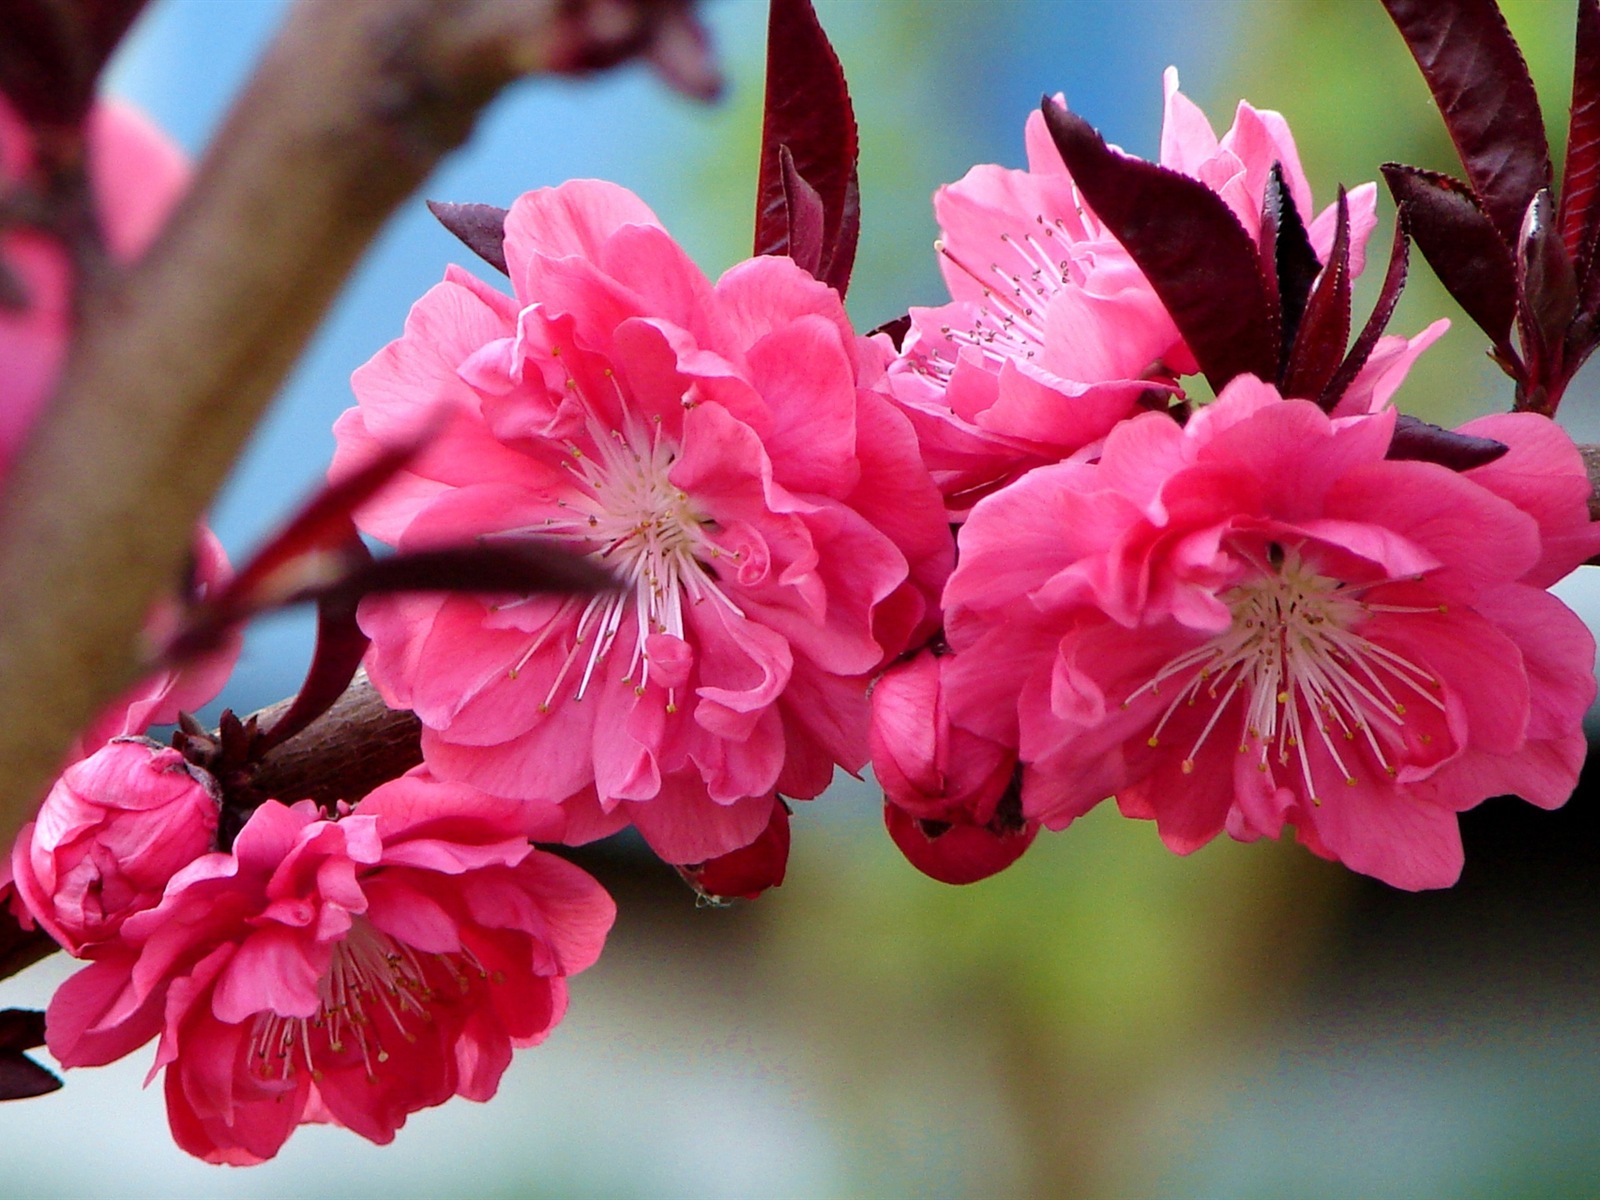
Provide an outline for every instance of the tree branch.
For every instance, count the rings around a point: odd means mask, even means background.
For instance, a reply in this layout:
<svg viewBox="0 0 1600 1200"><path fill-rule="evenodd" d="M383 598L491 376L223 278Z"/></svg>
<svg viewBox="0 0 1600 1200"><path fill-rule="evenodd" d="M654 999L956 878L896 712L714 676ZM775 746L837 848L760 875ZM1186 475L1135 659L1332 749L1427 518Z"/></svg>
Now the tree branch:
<svg viewBox="0 0 1600 1200"><path fill-rule="evenodd" d="M354 802L381 784L395 778L422 762L419 721L411 711L389 709L362 672L331 709L299 734L270 751L251 779L251 791L289 803L308 798L328 807L338 800ZM253 715L264 729L293 701L283 700Z"/></svg>
<svg viewBox="0 0 1600 1200"><path fill-rule="evenodd" d="M194 187L146 259L125 273L103 272L85 284L84 317L56 398L7 477L0 510L0 844L16 831L56 770L71 739L138 671L137 634L155 597L174 586L192 530L254 425L358 257L390 212L418 186L440 157L465 139L480 109L509 81L532 70L585 68L679 39L688 13L680 0L386 0L382 4L300 0L197 171Z"/></svg>

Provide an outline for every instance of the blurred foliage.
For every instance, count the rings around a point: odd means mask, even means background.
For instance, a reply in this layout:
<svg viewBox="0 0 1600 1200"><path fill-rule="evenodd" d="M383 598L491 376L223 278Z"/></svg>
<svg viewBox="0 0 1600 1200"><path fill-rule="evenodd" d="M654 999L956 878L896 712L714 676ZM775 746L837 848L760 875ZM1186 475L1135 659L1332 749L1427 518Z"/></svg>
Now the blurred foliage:
<svg viewBox="0 0 1600 1200"><path fill-rule="evenodd" d="M909 1098L930 1087L953 1097L959 1113L929 1113L928 1141L991 1123L1012 1139L975 1138L995 1170L1016 1176L1015 1195L1121 1195L1119 1179L1129 1166L1123 1128L1145 1103L1147 1089L1172 1075L1213 1069L1247 1030L1293 999L1348 881L1343 872L1290 845L1243 846L1223 840L1184 860L1165 851L1149 823L1124 820L1109 803L1063 833L1044 833L1016 867L980 884L955 889L926 879L905 864L879 830L858 825L812 827L802 806L791 878L766 917L776 925L766 967L792 1018L827 1046L823 1056L845 1109L840 1122L867 1146L890 1145Z"/></svg>

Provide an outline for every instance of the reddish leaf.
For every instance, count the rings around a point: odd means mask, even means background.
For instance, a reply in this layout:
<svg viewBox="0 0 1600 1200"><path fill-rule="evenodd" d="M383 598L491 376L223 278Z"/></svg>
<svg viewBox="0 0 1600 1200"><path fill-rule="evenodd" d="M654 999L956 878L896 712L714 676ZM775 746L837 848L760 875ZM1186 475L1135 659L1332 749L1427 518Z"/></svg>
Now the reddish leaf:
<svg viewBox="0 0 1600 1200"><path fill-rule="evenodd" d="M1565 163L1561 187L1558 223L1566 250L1581 277L1587 277L1593 262L1600 221L1600 0L1578 0L1572 103Z"/></svg>
<svg viewBox="0 0 1600 1200"><path fill-rule="evenodd" d="M49 1070L20 1053L0 1053L0 1101L32 1098L58 1090L63 1086L62 1081Z"/></svg>
<svg viewBox="0 0 1600 1200"><path fill-rule="evenodd" d="M795 172L815 191L821 202L823 215L819 279L843 293L847 290L859 232L858 142L856 124L843 70L808 0L771 0L763 133L756 212L754 248L755 254L789 254L792 237L782 151L787 146Z"/></svg>
<svg viewBox="0 0 1600 1200"><path fill-rule="evenodd" d="M22 1099L45 1094L59 1089L63 1084L54 1074L26 1057L23 1052L44 1045L45 1037L44 1013L32 1010L6 1009L0 1012L0 1100Z"/></svg>
<svg viewBox="0 0 1600 1200"><path fill-rule="evenodd" d="M1285 397L1318 398L1345 358L1351 323L1351 288L1349 268L1349 213L1346 191L1341 187L1338 192L1336 233L1328 263L1321 273L1306 305L1304 316L1284 367L1281 391Z"/></svg>
<svg viewBox="0 0 1600 1200"><path fill-rule="evenodd" d="M1250 373L1265 379L1276 378L1280 347L1274 308L1260 269L1256 245L1221 198L1203 184L1177 172L1112 151L1086 122L1047 96L1042 104L1047 127L1084 199L1138 265L1169 312L1212 387L1218 391L1237 374Z"/></svg>
<svg viewBox="0 0 1600 1200"><path fill-rule="evenodd" d="M1467 186L1449 176L1390 162L1381 168L1397 204L1406 209L1409 233L1443 285L1466 313L1488 335L1498 351L1509 349L1509 337L1516 310L1516 267L1507 241L1503 241Z"/></svg>
<svg viewBox="0 0 1600 1200"><path fill-rule="evenodd" d="M795 263L817 278L821 278L824 248L823 244L825 217L821 196L799 175L789 149L786 145L779 148L783 177L785 208L788 233L788 254Z"/></svg>
<svg viewBox="0 0 1600 1200"><path fill-rule="evenodd" d="M0 905L0 979L5 979L15 975L60 949L57 943L41 928L24 929L7 906Z"/></svg>
<svg viewBox="0 0 1600 1200"><path fill-rule="evenodd" d="M320 599L318 603L316 641L307 674L290 707L269 727L253 740L252 755L258 758L274 747L292 738L329 710L344 693L360 667L370 640L361 629L356 618L358 599L336 595ZM371 561L371 556L359 539L354 537L349 561Z"/></svg>
<svg viewBox="0 0 1600 1200"><path fill-rule="evenodd" d="M1407 210L1403 207L1397 213L1395 235L1388 267L1379 296L1372 313L1337 371L1317 399L1320 406L1331 412L1359 374L1388 325L1406 281L1408 270L1408 253Z"/></svg>
<svg viewBox="0 0 1600 1200"><path fill-rule="evenodd" d="M432 591L590 594L616 589L617 581L593 560L554 541L531 541L479 544L407 551L368 561L337 584L337 594L355 597L378 593Z"/></svg>
<svg viewBox="0 0 1600 1200"><path fill-rule="evenodd" d="M1284 183L1281 165L1275 162L1270 173L1263 203L1261 246L1262 275L1268 280L1269 289L1277 296L1281 334L1281 361L1287 360L1314 284L1322 267L1310 243L1306 227L1290 192Z"/></svg>
<svg viewBox="0 0 1600 1200"><path fill-rule="evenodd" d="M1577 280L1555 221L1555 204L1548 191L1541 191L1529 206L1517 244L1517 284L1518 320L1527 376L1519 382L1517 406L1552 415L1564 387L1562 353L1567 333L1578 310Z"/></svg>
<svg viewBox="0 0 1600 1200"><path fill-rule="evenodd" d="M146 0L5 0L0 7L4 35L0 35L0 88L25 120L35 124L70 126L80 122L92 104L99 75L110 55L141 10Z"/></svg>
<svg viewBox="0 0 1600 1200"><path fill-rule="evenodd" d="M473 203L452 203L427 200L427 207L446 229L483 260L501 272L509 274L503 247L506 210L492 205Z"/></svg>
<svg viewBox="0 0 1600 1200"><path fill-rule="evenodd" d="M1382 0L1423 72L1465 169L1468 180L1506 246L1514 244L1526 209L1537 191L1551 186L1552 173L1542 116L1528 68L1494 0Z"/></svg>
<svg viewBox="0 0 1600 1200"><path fill-rule="evenodd" d="M45 1030L44 1013L32 1010L10 1008L0 1011L0 1053L25 1051L43 1046L45 1042Z"/></svg>
<svg viewBox="0 0 1600 1200"><path fill-rule="evenodd" d="M1509 446L1494 440L1457 433L1407 415L1400 415L1397 420L1387 458L1398 460L1415 460L1436 463L1457 471L1463 471L1495 461L1508 452Z"/></svg>
<svg viewBox="0 0 1600 1200"><path fill-rule="evenodd" d="M906 314L885 322L869 331L868 337L881 333L889 337L897 352L903 348L904 342L910 331L912 324L910 316Z"/></svg>

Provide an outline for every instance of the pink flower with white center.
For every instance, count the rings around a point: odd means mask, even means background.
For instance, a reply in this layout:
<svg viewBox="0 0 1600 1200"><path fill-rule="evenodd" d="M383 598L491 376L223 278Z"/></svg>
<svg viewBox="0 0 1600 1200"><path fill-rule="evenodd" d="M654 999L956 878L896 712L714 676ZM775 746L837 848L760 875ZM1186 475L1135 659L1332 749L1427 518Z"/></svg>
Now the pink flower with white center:
<svg viewBox="0 0 1600 1200"><path fill-rule="evenodd" d="M55 384L70 333L74 279L68 248L38 229L13 227L0 231L0 266L21 289L21 307L0 304L0 470L8 463ZM90 183L108 251L123 263L134 260L151 241L188 181L188 164L183 154L168 137L134 109L114 101L98 103L87 118L86 135ZM0 197L34 185L37 155L32 132L4 97L0 97Z"/></svg>
<svg viewBox="0 0 1600 1200"><path fill-rule="evenodd" d="M153 1072L164 1068L169 1121L179 1146L208 1161L243 1165L271 1158L298 1125L309 1122L340 1124L378 1143L388 1143L409 1114L459 1095L482 1102L492 1096L514 1048L541 1042L565 1013L567 978L595 962L614 916L614 904L580 868L529 847L520 805L433 780L420 770L377 788L344 817L327 820L309 800L290 807L269 800L250 817L230 853L207 853L174 875L159 906L126 919L118 939L89 948L93 962L58 989L47 1014L48 1046L65 1067L112 1062L160 1034Z"/></svg>
<svg viewBox="0 0 1600 1200"><path fill-rule="evenodd" d="M178 871L213 848L218 821L219 795L209 776L192 768L177 751L138 738L116 740L68 768L51 790L34 821L20 832L12 858L16 888L35 918L69 953L80 954L86 945L113 939L126 919L159 903L168 880Z"/></svg>
<svg viewBox="0 0 1600 1200"><path fill-rule="evenodd" d="M941 265L953 302L940 308L911 310L912 329L889 376L893 394L915 424L927 458L955 515L963 514L976 500L1029 468L1063 459L1098 442L1145 399L1162 404L1197 367L1170 316L1132 259L1082 200L1037 111L1026 123L1027 172L982 164L935 194ZM1223 197L1250 235L1257 236L1270 169L1277 162L1300 213L1311 219L1311 192L1282 115L1240 103L1232 128L1219 140L1200 111L1178 91L1176 71L1168 69L1160 162L1201 181ZM1350 192L1352 274L1359 274L1375 219L1375 184L1365 184ZM1307 228L1314 249L1325 262L1335 237L1336 209L1329 205ZM1382 363L1403 349L1422 350L1388 338L1376 356Z"/></svg>
<svg viewBox="0 0 1600 1200"><path fill-rule="evenodd" d="M784 258L754 258L709 283L637 198L614 185L584 180L522 196L507 215L504 242L515 300L454 271L414 307L405 334L354 376L359 406L338 421L335 474L354 468L443 409L445 428L393 486L357 515L362 530L405 549L484 540L556 539L612 567L622 589L592 598L425 596L365 601L360 621L373 640L368 671L389 704L418 712L430 769L497 794L563 806L573 842L633 823L664 859L697 864L752 842L769 824L774 794L810 799L827 786L836 763L854 771L866 762L866 681L886 661L931 631L954 547L908 421L875 391L887 355L852 332L837 294Z"/></svg>
<svg viewBox="0 0 1600 1200"><path fill-rule="evenodd" d="M1242 840L1276 836L1289 824L1313 851L1403 888L1450 885L1463 865L1456 813L1508 791L1546 808L1561 805L1573 789L1583 757L1582 717L1594 695L1594 642L1578 618L1543 589L1600 548L1600 528L1587 519L1588 478L1571 440L1544 417L1489 417L1465 429L1512 446L1500 462L1459 474L1432 463L1387 460L1393 412L1331 419L1307 401L1282 401L1272 387L1243 376L1183 428L1160 413L1135 418L1110 434L1099 464L1067 463L1037 470L977 506L963 531L963 558L945 593L952 657L945 676L953 721L1017 749L1025 765L1023 812L1059 829L1113 793L1124 814L1154 819L1168 847L1187 854L1224 830Z"/></svg>

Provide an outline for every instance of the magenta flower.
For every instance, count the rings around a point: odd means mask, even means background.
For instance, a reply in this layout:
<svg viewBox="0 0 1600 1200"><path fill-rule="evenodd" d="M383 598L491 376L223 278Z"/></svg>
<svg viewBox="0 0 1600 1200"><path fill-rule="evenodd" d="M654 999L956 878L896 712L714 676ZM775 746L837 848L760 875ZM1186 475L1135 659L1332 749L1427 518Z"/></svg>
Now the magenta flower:
<svg viewBox="0 0 1600 1200"><path fill-rule="evenodd" d="M113 741L68 769L52 788L34 821L20 832L12 857L16 888L35 920L70 953L79 954L86 945L114 938L127 917L157 905L171 876L211 849L218 822L218 797L210 777L192 769L178 752L141 739Z"/></svg>
<svg viewBox="0 0 1600 1200"><path fill-rule="evenodd" d="M911 309L912 330L889 376L894 395L914 422L937 481L958 516L984 494L1033 466L1061 460L1101 439L1145 398L1161 403L1178 391L1178 377L1196 371L1195 360L1142 272L1081 198L1037 111L1026 123L1027 172L983 164L935 194L941 264L953 303L936 309ZM1201 181L1221 195L1250 235L1258 235L1269 172L1277 162L1300 213L1311 214L1311 194L1287 125L1279 114L1240 104L1232 128L1219 140L1200 111L1177 91L1176 71L1168 69L1160 162ZM1352 275L1363 269L1365 244L1375 223L1375 185L1365 184L1350 193ZM1308 228L1313 248L1325 263L1334 240L1335 210L1329 205ZM1406 342L1388 338L1379 359L1386 362Z"/></svg>
<svg viewBox="0 0 1600 1200"><path fill-rule="evenodd" d="M1289 824L1313 851L1404 888L1447 886L1463 866L1456 813L1503 792L1554 808L1571 794L1584 753L1581 719L1595 693L1592 638L1577 617L1543 589L1596 551L1600 534L1587 517L1588 478L1572 442L1549 420L1528 414L1487 418L1464 429L1510 445L1500 461L1459 474L1429 462L1386 460L1394 413L1331 419L1309 402L1286 401L1253 377L1241 377L1183 428L1161 413L1137 417L1111 433L1098 466L1071 462L1035 471L978 505L963 530L963 558L945 593L953 657L946 673L952 719L975 733L1015 747L1026 765L1023 812L1059 829L1112 793L1125 814L1154 819L1168 847L1187 854L1224 830L1242 840L1276 836Z"/></svg>
<svg viewBox="0 0 1600 1200"><path fill-rule="evenodd" d="M580 181L522 196L506 217L504 245L515 301L454 270L413 309L405 334L355 375L359 406L338 421L336 474L406 437L438 407L449 413L445 429L399 481L357 516L364 531L404 548L497 539L557 539L613 567L623 588L591 598L433 596L364 602L360 620L373 641L368 670L389 704L417 711L431 770L491 792L568 808L568 840L583 840L632 822L667 861L701 863L753 841L769 823L773 792L810 799L827 786L836 763L856 770L866 761L866 680L886 661L929 630L953 549L940 504L904 416L870 388L884 369L884 351L852 333L838 295L784 258L753 258L710 284L636 197L612 184Z"/></svg>
<svg viewBox="0 0 1600 1200"><path fill-rule="evenodd" d="M297 1126L306 1122L337 1123L386 1144L410 1113L459 1095L482 1102L494 1094L514 1047L541 1042L566 1011L566 978L595 962L614 916L614 904L596 882L575 866L529 847L516 802L494 800L461 785L439 783L420 771L381 786L342 819L325 819L309 801L287 807L269 800L252 815L230 852L203 855L173 877L159 906L126 919L119 939L89 949L93 962L59 988L46 1018L50 1050L66 1067L107 1063L160 1034L154 1070L166 1068L165 1091L173 1137L186 1151L210 1161L245 1165L272 1157Z"/></svg>

